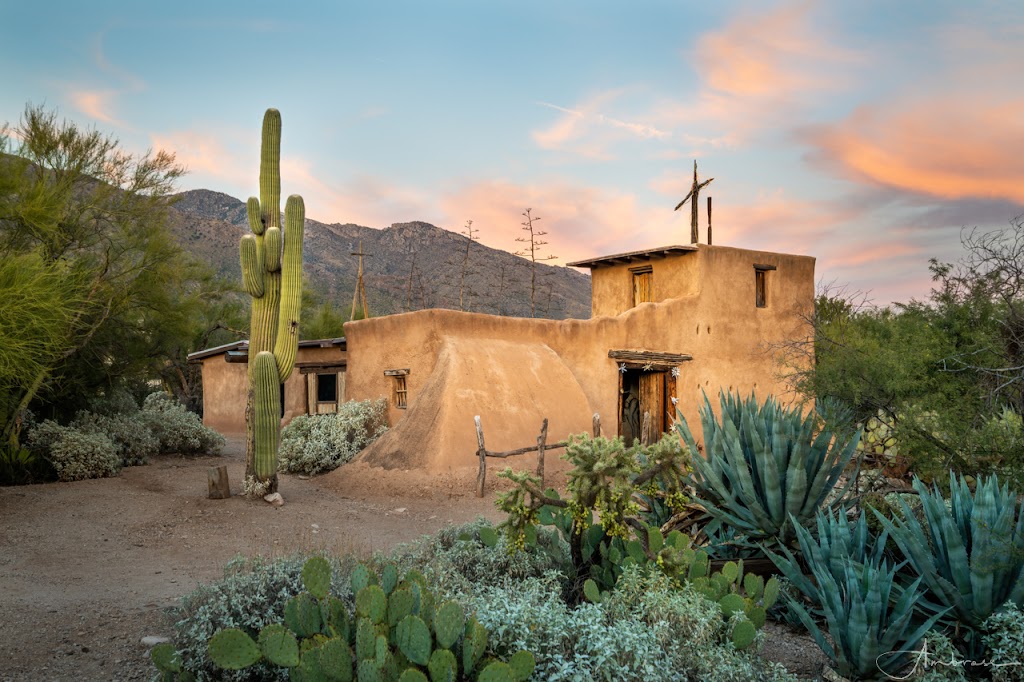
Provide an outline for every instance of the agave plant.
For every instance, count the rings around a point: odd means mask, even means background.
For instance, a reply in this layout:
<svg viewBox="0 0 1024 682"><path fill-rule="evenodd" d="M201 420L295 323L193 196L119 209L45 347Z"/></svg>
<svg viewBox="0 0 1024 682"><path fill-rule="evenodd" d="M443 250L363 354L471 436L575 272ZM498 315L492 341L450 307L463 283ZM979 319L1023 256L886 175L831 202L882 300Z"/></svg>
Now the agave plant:
<svg viewBox="0 0 1024 682"><path fill-rule="evenodd" d="M976 491L972 494L966 481L951 472L949 506L936 485L930 489L915 476L913 486L921 500L925 527L901 498L902 518L890 519L876 512L876 516L900 548L927 588L930 598L951 610L950 614L966 632L971 656L981 652L980 633L985 620L1008 601L1018 605L1024 604L1024 516L1018 502L1018 495L1004 486L1000 487L996 476L977 478Z"/></svg>
<svg viewBox="0 0 1024 682"><path fill-rule="evenodd" d="M816 540L812 538L810 532L801 527L797 532L806 565L826 567L836 580L842 580L846 567L852 564L880 566L884 556L888 533L884 531L876 538L870 531L863 513L852 526L841 509L836 515L829 511L816 514ZM790 581L792 585L798 589L815 604L820 604L822 600L819 588L803 571L801 561L788 547L779 547L781 554L768 553L769 557Z"/></svg>
<svg viewBox="0 0 1024 682"><path fill-rule="evenodd" d="M826 500L855 453L860 431L845 435L834 433L812 413L805 416L798 408L784 408L770 396L761 407L753 394L745 401L731 394L720 393L722 422L717 420L706 394L700 413L705 444L705 457L693 457L693 482L698 495L711 515L751 539L784 544L792 540L795 526L809 526L820 507L837 508L855 479L852 475L844 487L827 506ZM678 413L676 425L679 435L693 452L697 452L695 440L683 415Z"/></svg>
<svg viewBox="0 0 1024 682"><path fill-rule="evenodd" d="M904 588L897 583L897 574L901 565L891 565L883 556L885 536L869 550L870 543L863 517L852 529L844 517L819 514L817 518L819 535L817 542L806 528L796 527L796 533L801 552L816 582L816 586L804 576L790 553L786 551L788 561L773 556L785 576L819 608L826 621L830 641L826 638L809 611L791 595L787 595L790 607L810 633L840 676L857 679L892 678L913 661L919 641L945 613L943 609L921 622L915 617L915 605L921 596L920 577Z"/></svg>

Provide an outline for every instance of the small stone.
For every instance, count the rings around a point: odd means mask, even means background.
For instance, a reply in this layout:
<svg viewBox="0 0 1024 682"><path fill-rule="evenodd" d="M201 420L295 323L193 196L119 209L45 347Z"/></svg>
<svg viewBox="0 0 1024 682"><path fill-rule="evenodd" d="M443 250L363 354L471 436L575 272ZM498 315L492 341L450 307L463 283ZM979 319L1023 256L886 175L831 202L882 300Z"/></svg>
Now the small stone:
<svg viewBox="0 0 1024 682"><path fill-rule="evenodd" d="M310 476L306 475L301 475L301 474L297 476L299 480L309 480L310 478Z"/></svg>
<svg viewBox="0 0 1024 682"><path fill-rule="evenodd" d="M169 637L159 636L145 636L141 638L141 644L147 647L147 648L151 648L162 643L166 643L171 641Z"/></svg>
<svg viewBox="0 0 1024 682"><path fill-rule="evenodd" d="M310 525L313 530L319 530L320 528L320 526L318 524L314 523Z"/></svg>
<svg viewBox="0 0 1024 682"><path fill-rule="evenodd" d="M263 499L267 502L276 507L280 507L284 505L284 500L280 493L273 493L271 494L265 495Z"/></svg>
<svg viewBox="0 0 1024 682"><path fill-rule="evenodd" d="M402 507L400 508L396 508L394 511L395 514L401 514L406 512L407 508Z"/></svg>

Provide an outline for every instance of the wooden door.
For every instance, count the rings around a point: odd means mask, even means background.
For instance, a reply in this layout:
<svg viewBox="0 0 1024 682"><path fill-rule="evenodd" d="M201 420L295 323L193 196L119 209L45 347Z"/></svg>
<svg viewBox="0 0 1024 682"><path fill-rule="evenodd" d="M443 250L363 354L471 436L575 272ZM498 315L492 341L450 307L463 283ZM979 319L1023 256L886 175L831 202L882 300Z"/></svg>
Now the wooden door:
<svg viewBox="0 0 1024 682"><path fill-rule="evenodd" d="M645 414L650 414L650 431L644 444L650 444L659 440L666 427L665 416L665 404L666 372L643 372L640 377L640 405L641 419Z"/></svg>

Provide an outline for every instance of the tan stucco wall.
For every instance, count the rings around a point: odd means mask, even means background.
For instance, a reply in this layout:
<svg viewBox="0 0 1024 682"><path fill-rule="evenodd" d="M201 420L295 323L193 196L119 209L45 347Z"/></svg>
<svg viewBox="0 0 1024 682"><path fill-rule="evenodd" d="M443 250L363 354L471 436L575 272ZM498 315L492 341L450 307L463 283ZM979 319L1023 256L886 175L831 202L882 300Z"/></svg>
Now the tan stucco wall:
<svg viewBox="0 0 1024 682"><path fill-rule="evenodd" d="M592 411L601 414L606 434L616 433L619 377L616 363L607 357L610 349L637 349L691 354L694 360L682 364L677 384L678 406L699 437L698 402L704 389L714 401L719 389L781 395L785 388L777 379L775 362L764 346L809 333L804 322L814 303L814 258L702 245L697 252L653 262L655 279L679 283L689 295L640 305L615 316L599 316L589 320L551 321L501 317L444 310L429 310L345 323L349 357L345 399L388 398L392 405L388 416L394 428L389 447L399 448L404 430L421 435L426 421L445 433L444 452L430 455L436 469L474 464L476 446L472 415L482 415L489 451L524 446L535 440L542 417L551 417L553 408L530 397L539 391L551 396L572 395L578 385L587 403L585 410L577 399L566 413L568 432L589 431ZM603 298L631 296L632 279L622 276L617 290L598 268L595 279L595 309L601 309ZM383 371L407 367L408 410L395 409L392 399L392 380ZM451 368L452 359L443 360L446 353L471 351L495 367L486 371ZM768 307L755 308L754 262L778 267L767 274ZM520 354L512 347L548 348L558 361L546 358L543 373L535 374ZM402 457L387 455L383 443L371 453L377 461L398 467ZM457 401L458 410L441 411L418 404L441 399ZM496 384L500 376L515 377L521 387L511 391ZM535 381L540 388L529 395L521 385ZM402 428L403 419L421 422ZM628 267L614 266L628 274Z"/></svg>
<svg viewBox="0 0 1024 682"><path fill-rule="evenodd" d="M247 362L227 362L225 353L202 359L203 401L203 420L204 424L222 433L245 433L245 410L248 388ZM296 416L307 413L307 375L301 374L296 368L285 382L285 399L283 424L287 424ZM346 353L335 347L310 347L298 349L296 362L312 362L319 361L336 362L345 359Z"/></svg>
<svg viewBox="0 0 1024 682"><path fill-rule="evenodd" d="M630 269L643 265L650 265L652 271L651 302L659 302L672 298L681 298L697 295L700 290L702 260L698 252L686 252L645 261L602 266L592 269L592 317L617 315L633 307L633 273Z"/></svg>

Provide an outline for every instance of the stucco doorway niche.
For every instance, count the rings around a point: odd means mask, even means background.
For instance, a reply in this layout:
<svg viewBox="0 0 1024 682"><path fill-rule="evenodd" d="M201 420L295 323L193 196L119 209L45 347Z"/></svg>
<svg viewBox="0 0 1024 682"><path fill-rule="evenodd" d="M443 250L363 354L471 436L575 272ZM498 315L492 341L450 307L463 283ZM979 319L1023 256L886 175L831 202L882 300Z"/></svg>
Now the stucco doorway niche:
<svg viewBox="0 0 1024 682"><path fill-rule="evenodd" d="M611 350L608 356L617 362L618 388L617 432L629 446L637 438L645 444L656 442L666 430L670 428L675 414L677 380L681 373L680 365L692 359L691 355L648 351ZM650 415L650 429L646 436L641 432L645 413Z"/></svg>

